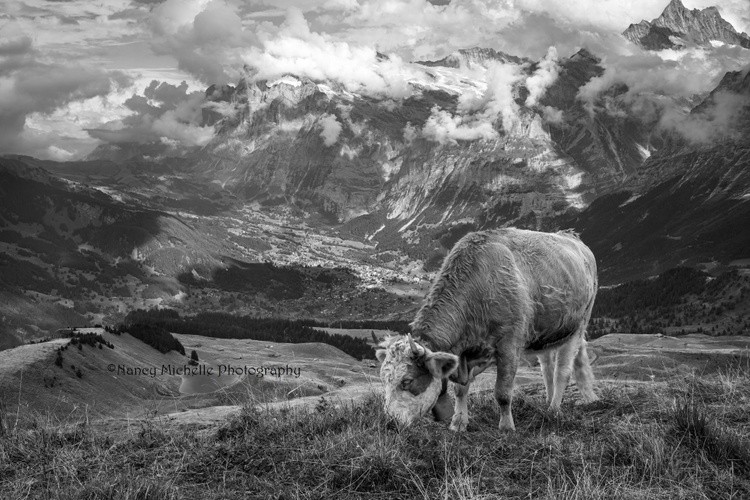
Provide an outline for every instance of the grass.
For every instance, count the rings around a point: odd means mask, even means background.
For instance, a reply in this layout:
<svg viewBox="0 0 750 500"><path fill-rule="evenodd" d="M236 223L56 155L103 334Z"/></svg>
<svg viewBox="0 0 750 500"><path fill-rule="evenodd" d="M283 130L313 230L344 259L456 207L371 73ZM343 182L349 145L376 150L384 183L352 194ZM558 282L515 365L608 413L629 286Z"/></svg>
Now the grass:
<svg viewBox="0 0 750 500"><path fill-rule="evenodd" d="M58 428L42 420L21 430L7 425L9 417L0 415L0 498L120 499L321 498L560 498L573 499L750 498L750 374L737 370L707 379L683 378L664 384L634 383L600 384L601 401L581 406L572 387L560 414L551 414L544 408L541 385L518 389L514 405L517 433L498 432L496 405L489 395L474 396L470 405L471 419L467 433L453 434L445 426L424 419L410 428L399 430L384 413L379 395L339 408L324 399L308 408L271 410L251 405L217 429L204 433L170 425L156 418L142 421L137 428L119 436L86 423Z"/></svg>

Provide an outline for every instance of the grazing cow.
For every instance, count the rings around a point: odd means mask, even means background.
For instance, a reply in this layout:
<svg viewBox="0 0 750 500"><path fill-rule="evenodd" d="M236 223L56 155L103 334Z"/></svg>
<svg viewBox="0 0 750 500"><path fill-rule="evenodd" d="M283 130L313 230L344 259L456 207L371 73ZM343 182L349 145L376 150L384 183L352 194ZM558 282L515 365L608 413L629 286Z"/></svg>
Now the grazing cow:
<svg viewBox="0 0 750 500"><path fill-rule="evenodd" d="M461 239L446 258L430 292L412 324L413 339L411 335L390 337L381 344L376 356L382 364L380 374L385 386L385 410L402 424L407 425L431 410L436 420L446 420L452 415L450 430L465 431L468 421L467 398L469 386L476 376L492 364L497 366L495 396L500 408L499 429L515 430L511 409L513 385L520 355L539 358L550 409L558 410L572 371L584 401L594 401L593 378L587 354L585 335L598 285L595 257L573 232L545 233L511 228L471 233ZM455 384L456 406L451 410L450 397L446 392L448 379Z"/></svg>

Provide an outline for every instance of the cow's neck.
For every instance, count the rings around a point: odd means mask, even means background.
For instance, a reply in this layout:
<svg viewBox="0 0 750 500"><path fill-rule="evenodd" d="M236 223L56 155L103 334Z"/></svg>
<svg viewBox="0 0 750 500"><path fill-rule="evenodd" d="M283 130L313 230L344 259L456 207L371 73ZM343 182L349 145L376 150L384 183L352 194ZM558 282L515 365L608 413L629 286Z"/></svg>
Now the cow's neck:
<svg viewBox="0 0 750 500"><path fill-rule="evenodd" d="M457 325L439 324L441 325L430 325L429 327L421 329L421 333L419 333L420 343L432 351L451 352L458 355L462 349L460 334L464 328Z"/></svg>

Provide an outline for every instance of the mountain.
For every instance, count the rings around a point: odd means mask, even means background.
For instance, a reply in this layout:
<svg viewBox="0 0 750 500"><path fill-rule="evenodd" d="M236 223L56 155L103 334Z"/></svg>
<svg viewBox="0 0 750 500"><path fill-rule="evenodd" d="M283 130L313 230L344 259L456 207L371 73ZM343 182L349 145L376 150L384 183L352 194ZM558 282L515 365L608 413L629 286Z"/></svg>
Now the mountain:
<svg viewBox="0 0 750 500"><path fill-rule="evenodd" d="M0 222L2 226L0 233L0 294L5 298L0 305L0 333L23 338L53 331L65 325L81 323L86 317L100 321L103 316L139 305L147 307L174 300L181 294L175 275L195 265L217 266L221 246L205 230L198 231L190 222L169 213L122 202L103 192L62 178L36 165L34 160L21 157L0 157Z"/></svg>
<svg viewBox="0 0 750 500"><path fill-rule="evenodd" d="M583 232L602 256L602 283L619 282L669 268L684 259L719 259L725 262L740 257L744 231L734 231L722 251L713 256L708 245L691 244L682 252L662 252L680 244L679 233L696 242L705 235L722 198L732 205L729 220L737 224L744 211L743 183L730 180L745 159L743 103L747 104L747 72L731 73L697 107L678 102L687 112L678 124L686 129L678 133L663 124L657 113L634 113L628 103L628 86L615 84L589 103L579 98L582 87L605 72L598 57L584 49L555 63L555 77L536 104L528 101L530 76L542 70L542 61L513 64L511 57L493 50L474 48L428 63L415 63L410 96L399 100L353 92L339 84L290 75L271 81L256 81L249 75L234 86L210 87L206 96L236 110L231 117L215 118L218 132L210 143L181 163L180 182L214 187L221 197L246 208L242 215L274 213L277 223L323 234L330 231L371 248L368 267L360 272L371 276L400 268L405 258L418 269L435 270L454 242L468 231L510 225L547 231L572 226ZM464 111L468 96L477 95L486 106L488 82L496 61L517 69L509 109L483 123ZM689 186L694 188L684 221L668 213L645 235L633 210L645 210L645 202L657 204L652 212L669 211L670 202L679 207ZM248 250L256 261L283 262L290 257L274 248L266 251ZM295 251L301 263L322 262L301 238ZM359 266L356 260L328 254L324 265ZM450 136L463 126L465 135L481 129L482 137ZM705 221L706 226L691 235L690 221ZM645 243L655 241L675 241L674 246ZM620 200L612 212L606 200ZM713 181L728 188L710 188Z"/></svg>
<svg viewBox="0 0 750 500"><path fill-rule="evenodd" d="M456 234L452 227L488 227L512 225L534 228L553 227L554 221L568 211L584 209L593 199L612 191L636 171L663 140L656 124L617 106L628 87L614 87L591 106L578 99L579 91L588 81L605 73L598 58L584 49L555 63L556 77L537 104L526 105L530 94L526 81L541 69L541 63L515 58L488 48L463 50L441 60L415 64L410 96L401 100L358 94L335 84L289 75L274 81L241 80L237 86L209 89L208 99L218 99L238 110L234 116L217 121L218 135L194 157L191 176L222 187L244 203L257 203L261 207L289 207L311 227L339 227L353 238L375 243L382 259L395 265L402 251L434 268L447 250L440 241L451 242ZM474 115L462 114L460 101L475 94L485 101L492 65L498 61L517 72L506 121L496 114L478 126ZM481 129L486 136L476 140L449 135L462 126L470 134ZM336 133L326 138L325 130L330 125Z"/></svg>
<svg viewBox="0 0 750 500"><path fill-rule="evenodd" d="M625 281L637 276L648 277L678 265L718 262L727 263L747 258L750 238L747 222L750 218L750 115L750 78L747 71L727 73L717 87L700 103L691 110L682 125L696 140L688 141L681 137L672 137L614 191L599 198L573 218L559 221L562 226L571 225L578 230L602 263L601 273L610 279Z"/></svg>
<svg viewBox="0 0 750 500"><path fill-rule="evenodd" d="M644 20L637 24L632 24L622 33L628 40L649 50L659 50L693 44L703 46L708 46L715 41L750 48L750 37L745 33L738 33L730 23L723 19L716 7L709 7L702 10L695 9L689 10L683 5L681 0L672 0L659 17L649 22Z"/></svg>
<svg viewBox="0 0 750 500"><path fill-rule="evenodd" d="M706 99L691 111L691 118L693 122L713 123L714 139L746 144L750 143L750 67L742 71L735 71L726 73L716 88L710 92Z"/></svg>
<svg viewBox="0 0 750 500"><path fill-rule="evenodd" d="M597 188L593 195L605 193L634 173L651 153L661 146L662 136L654 121L635 114L619 104L619 99L628 92L627 86L621 85L612 87L598 98L593 109L586 106L579 97L579 90L591 79L602 75L604 71L598 58L583 48L570 58L560 61L558 78L549 88L541 103L563 111L562 121L550 123L550 135L555 144L574 160L593 180ZM592 201L590 196L586 201Z"/></svg>
<svg viewBox="0 0 750 500"><path fill-rule="evenodd" d="M701 102L672 100L685 113L677 117L634 111L629 87L615 84L591 99L581 97L589 82L605 73L600 59L584 48L569 57L530 61L475 47L433 62L408 64L408 87L401 98L369 93L337 83L289 74L272 81L255 79L251 70L236 85L210 86L204 99L224 112L207 111L202 118L217 130L207 145L178 151L175 157L154 145L107 145L84 161L59 163L14 156L0 157L0 241L3 251L0 263L0 323L6 346L48 333L63 325L117 320L134 307L170 306L182 312L202 310L291 317L404 319L413 314L430 276L456 241L468 231L510 226L541 230L576 229L599 258L601 284L610 285L653 275L678 265L725 265L747 258L748 234L750 95L749 71L731 72Z"/></svg>
<svg viewBox="0 0 750 500"><path fill-rule="evenodd" d="M273 82L244 82L221 93L221 99L228 99L239 111L236 117L220 121L217 137L202 150L194 169L243 199L265 203L290 202L307 211L318 212L336 222L348 222L366 215L382 214L373 231L387 221L415 219L414 223L437 223L469 216L490 216L498 206L516 205L522 218L535 203L545 214L566 209L572 204L582 206L581 198L592 199L639 165L650 142L650 129L631 117L613 118L599 111L590 114L575 96L588 80L603 73L598 59L584 50L561 62L560 76L548 91L543 103L563 116L562 122L553 122L524 103L529 94L522 81L513 88L517 119L504 124L497 120L488 131L486 140L476 141L439 136L457 120L460 96L483 93L488 83L465 76L458 68L463 64L483 65L496 61L523 61L489 49L469 49L432 63L420 63L422 76L411 81L412 95L402 101L374 98L345 91L330 84L290 75ZM324 124L331 122L339 130L335 140L327 144L322 134ZM528 76L538 69L538 63L524 62L519 69ZM414 132L439 129L431 136ZM481 198L482 205L467 203Z"/></svg>
<svg viewBox="0 0 750 500"><path fill-rule="evenodd" d="M518 64L532 62L528 59L519 57L489 48L473 47L466 49L461 49L439 60L431 61L419 61L418 64L430 67L438 66L455 68L466 67L486 66L490 62L496 62Z"/></svg>

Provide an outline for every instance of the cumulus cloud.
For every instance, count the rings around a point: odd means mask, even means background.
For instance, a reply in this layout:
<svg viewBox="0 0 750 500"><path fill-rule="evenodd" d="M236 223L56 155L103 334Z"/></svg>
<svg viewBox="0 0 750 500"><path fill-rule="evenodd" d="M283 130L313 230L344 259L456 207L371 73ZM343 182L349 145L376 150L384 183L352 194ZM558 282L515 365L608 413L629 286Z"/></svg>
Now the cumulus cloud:
<svg viewBox="0 0 750 500"><path fill-rule="evenodd" d="M381 51L396 52L406 59L434 59L442 57L458 49L474 46L495 47L499 31L516 19L519 13L509 2L499 2L495 0L460 0L447 2L430 2L426 0L359 0L358 8L350 9L334 21L341 26L340 32L344 40L376 47Z"/></svg>
<svg viewBox="0 0 750 500"><path fill-rule="evenodd" d="M188 93L188 85L184 82L178 86L155 80L143 91L143 95L134 94L125 102L125 106L134 113L122 119L109 122L102 127L87 130L92 137L111 143L146 143L170 141L189 146L203 146L214 136L214 128L210 126L202 126L203 116L203 109L212 105L206 102L205 95L201 92Z"/></svg>
<svg viewBox="0 0 750 500"><path fill-rule="evenodd" d="M238 78L242 66L241 53L243 48L258 42L253 31L246 29L234 6L219 0L167 0L154 8L151 15L150 22L155 37L151 45L156 54L171 55L177 59L178 67L194 76L207 84L225 83Z"/></svg>
<svg viewBox="0 0 750 500"><path fill-rule="evenodd" d="M519 107L515 99L514 89L517 83L523 78L522 67L514 64L497 63L489 64L486 74L487 88L481 96L463 95L459 100L458 108L459 112L476 114L478 118L487 121L494 122L499 115L502 121L502 127L506 132L512 129L518 119Z"/></svg>
<svg viewBox="0 0 750 500"><path fill-rule="evenodd" d="M34 48L30 37L11 25L7 25L0 29L0 151L32 154L44 157L58 157L65 156L64 150L58 145L51 149L54 138L28 128L29 116L49 114L70 103L106 95L116 88L129 84L129 79L119 72L107 72L90 66L45 62Z"/></svg>
<svg viewBox="0 0 750 500"><path fill-rule="evenodd" d="M14 56L26 54L31 51L32 45L32 39L28 35L22 34L14 34L8 33L5 37L0 39L0 56Z"/></svg>
<svg viewBox="0 0 750 500"><path fill-rule="evenodd" d="M441 144L455 144L458 140L469 141L484 139L490 140L497 137L497 133L490 122L485 121L477 117L453 115L436 107L433 108L430 116L422 128L422 136L429 140L435 141Z"/></svg>
<svg viewBox="0 0 750 500"><path fill-rule="evenodd" d="M408 144L412 143L419 135L417 128L409 121L404 128L403 133L403 137L404 141Z"/></svg>
<svg viewBox="0 0 750 500"><path fill-rule="evenodd" d="M526 88L530 91L524 104L528 107L536 106L547 90L557 79L559 74L558 58L557 49L552 45L548 50L547 55L539 62L539 66L532 76L526 79Z"/></svg>
<svg viewBox="0 0 750 500"><path fill-rule="evenodd" d="M544 120L548 123L559 124L564 122L564 115L563 111L557 108L549 106L542 106L542 115Z"/></svg>
<svg viewBox="0 0 750 500"><path fill-rule="evenodd" d="M301 11L294 9L290 9L284 23L277 32L258 34L261 41L261 47L251 47L244 56L245 63L254 69L254 79L274 79L289 73L319 81L324 80L333 80L343 85L347 90L375 96L398 98L409 96L412 91L408 84L409 79L417 75L417 70L407 64L399 56L382 57L373 47L353 45L343 42L337 41L328 35L311 31L308 23Z"/></svg>
<svg viewBox="0 0 750 500"><path fill-rule="evenodd" d="M342 125L338 120L335 115L329 114L325 114L319 121L319 125L321 129L320 135L323 140L326 147L329 147L336 143L342 130Z"/></svg>

